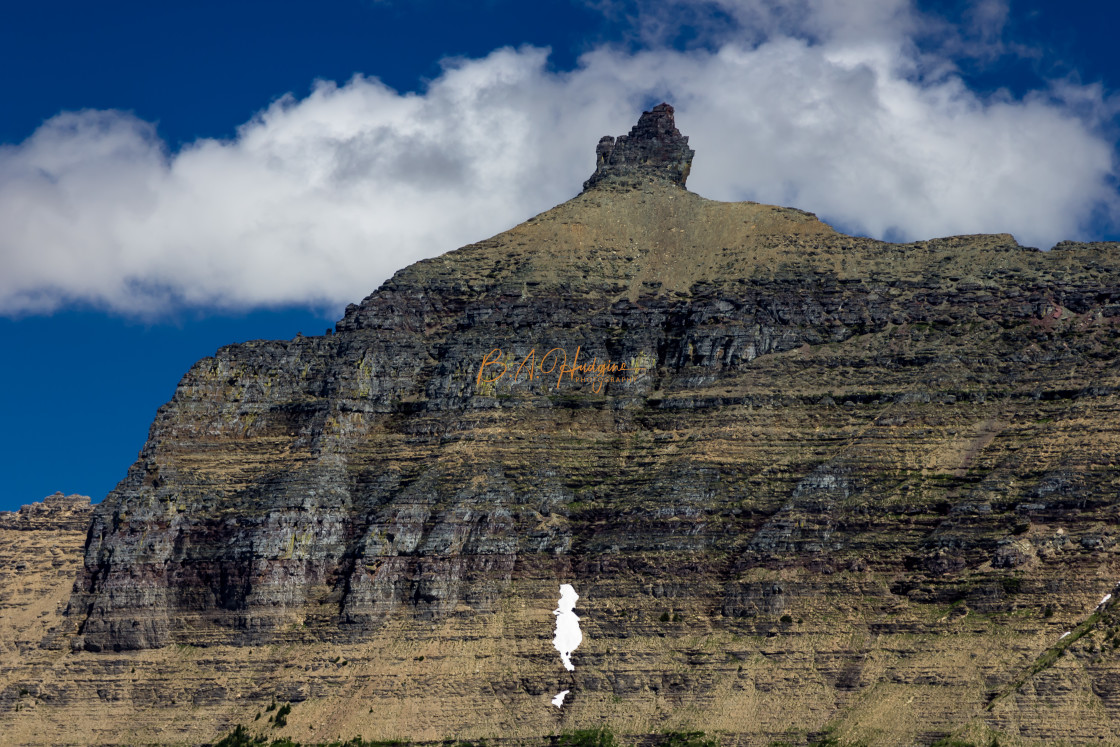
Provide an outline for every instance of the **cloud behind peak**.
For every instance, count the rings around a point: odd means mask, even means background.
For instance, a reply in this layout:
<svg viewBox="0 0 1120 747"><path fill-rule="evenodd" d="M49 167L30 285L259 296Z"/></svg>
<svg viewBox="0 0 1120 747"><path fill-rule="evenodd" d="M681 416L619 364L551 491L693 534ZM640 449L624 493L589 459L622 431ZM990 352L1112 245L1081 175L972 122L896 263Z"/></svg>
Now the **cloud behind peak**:
<svg viewBox="0 0 1120 747"><path fill-rule="evenodd" d="M739 25L705 32L709 43L684 50L649 40L637 49L603 45L585 54L573 70L550 70L546 48L499 48L483 58L450 60L422 92L401 94L372 77L356 76L342 85L322 80L302 99L287 95L263 109L227 140L201 139L171 153L151 124L118 110L59 113L23 142L0 150L0 314L43 313L74 303L131 315L158 315L176 307L239 308L293 304L339 306L362 297L401 266L498 232L575 194L594 167L594 146L600 135L625 133L650 99L672 101L680 128L697 152L689 187L708 197L794 204L848 229L880 237L915 239L949 234L1011 231L1024 243L1042 246L1085 235L1091 220L1116 215L1114 145L1105 132L1114 107L1103 89L1063 80L1062 87L1021 96L975 93L957 73L950 53L922 51L915 41L923 17L902 0L857 3L861 14L833 20L836 4L809 0L729 0L715 4ZM994 40L1002 21L998 2L977 10L977 28ZM664 2L665 24L678 4Z"/></svg>

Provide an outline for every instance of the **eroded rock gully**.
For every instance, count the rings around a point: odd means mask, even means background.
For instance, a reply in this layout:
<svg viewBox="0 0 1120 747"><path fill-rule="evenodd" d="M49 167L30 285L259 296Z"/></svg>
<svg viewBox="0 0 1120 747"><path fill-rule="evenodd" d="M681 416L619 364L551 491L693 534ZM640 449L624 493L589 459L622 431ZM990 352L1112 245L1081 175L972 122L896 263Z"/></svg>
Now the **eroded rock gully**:
<svg viewBox="0 0 1120 747"><path fill-rule="evenodd" d="M72 595L44 580L37 641L28 642L31 620L4 626L0 729L18 743L205 741L253 717L274 699L295 703L282 734L304 741L341 737L524 738L606 723L623 735L700 728L731 744L805 743L823 733L871 744L927 743L947 734L1005 744L1120 743L1120 638L1109 608L1060 656L985 709L1120 581L1117 447L1120 443L1120 254L1114 244L1062 244L1047 253L1018 245L1010 235L966 236L897 245L842 235L801 210L709 201L684 189L692 154L666 107L657 107L626 137L600 143L597 172L579 196L499 236L406 268L345 314L332 335L230 345L194 365L156 418L141 456L85 527L0 524L8 553L28 538L63 532L61 568L78 567ZM571 675L557 668L550 644L557 583L575 583L584 638ZM24 562L42 570L55 561L36 550ZM22 603L9 594L2 601L5 618ZM570 688L562 710L549 698Z"/></svg>

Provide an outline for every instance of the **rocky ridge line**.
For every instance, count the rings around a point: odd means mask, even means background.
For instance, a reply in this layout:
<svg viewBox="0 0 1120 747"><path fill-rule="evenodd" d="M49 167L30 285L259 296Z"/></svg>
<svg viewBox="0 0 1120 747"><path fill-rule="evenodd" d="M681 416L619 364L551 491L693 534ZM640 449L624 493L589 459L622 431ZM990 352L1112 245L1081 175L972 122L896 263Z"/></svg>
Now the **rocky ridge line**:
<svg viewBox="0 0 1120 747"><path fill-rule="evenodd" d="M17 511L0 511L0 529L28 530L86 531L92 510L90 497L77 494L65 495L59 491L38 502L24 505Z"/></svg>

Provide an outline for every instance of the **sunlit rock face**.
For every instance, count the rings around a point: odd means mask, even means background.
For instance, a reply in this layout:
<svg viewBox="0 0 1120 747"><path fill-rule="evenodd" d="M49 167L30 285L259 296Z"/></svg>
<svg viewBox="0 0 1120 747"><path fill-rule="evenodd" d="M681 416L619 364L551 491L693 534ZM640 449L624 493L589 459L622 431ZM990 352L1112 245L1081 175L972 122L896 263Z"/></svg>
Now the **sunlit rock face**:
<svg viewBox="0 0 1120 747"><path fill-rule="evenodd" d="M1050 742L1112 739L1120 711L1120 670L1111 605L1061 655L1018 684L1063 630L1078 630L1119 577L1117 491L1120 480L1120 254L1114 244L1063 244L1047 253L1020 246L1007 234L942 238L902 245L846 236L796 208L709 201L683 188L693 153L662 106L607 148L583 194L493 238L405 268L344 315L330 335L230 345L192 366L156 417L138 461L93 515L66 619L52 622L68 659L10 676L0 710L33 732L73 741L30 707L14 711L20 691L50 675L99 684L41 691L87 704L101 742L118 742L174 699L212 717L184 719L175 741L215 742L214 723L248 722L275 695L330 711L346 736L429 739L556 734L555 718L642 735L691 725L755 744L817 738L826 726L853 742L918 745L968 728ZM576 672L559 669L547 625L559 578L578 579L583 641ZM290 720L303 742L323 741L297 705ZM560 712L544 701L565 688L571 691ZM133 742L169 741L155 731ZM193 682L165 697L169 682ZM33 650L23 637L10 650Z"/></svg>

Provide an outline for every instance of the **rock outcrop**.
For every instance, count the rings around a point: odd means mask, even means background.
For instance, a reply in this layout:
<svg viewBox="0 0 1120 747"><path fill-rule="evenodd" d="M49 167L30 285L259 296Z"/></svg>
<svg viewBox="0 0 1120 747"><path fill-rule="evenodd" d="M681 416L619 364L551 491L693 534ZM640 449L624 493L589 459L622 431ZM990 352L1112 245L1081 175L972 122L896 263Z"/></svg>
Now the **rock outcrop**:
<svg viewBox="0 0 1120 747"><path fill-rule="evenodd" d="M584 184L584 189L605 188L633 189L648 181L663 181L684 188L695 152L688 147L688 138L681 135L675 124L673 107L663 102L642 115L628 135L617 137L603 136L596 149L596 170Z"/></svg>
<svg viewBox="0 0 1120 747"><path fill-rule="evenodd" d="M11 744L34 740L15 736L21 730L12 717L31 715L31 735L36 732L34 709L44 682L31 662L56 659L69 649L69 627L62 615L82 561L83 547L92 512L89 496L55 494L15 512L0 512L0 743Z"/></svg>
<svg viewBox="0 0 1120 747"><path fill-rule="evenodd" d="M841 235L809 213L777 206L709 201L683 189L692 155L664 105L645 114L629 136L600 143L598 167L581 195L494 238L403 269L339 320L333 336L231 345L194 365L154 421L144 451L114 492L93 510L80 573L54 642L9 665L0 686L0 725L30 742L76 741L58 715L77 715L92 741L201 741L246 722L276 698L296 704L282 733L304 741L339 737L530 738L602 723L631 736L697 727L735 744L806 743L824 735L871 744L922 744L949 735L978 743L1029 744L1120 740L1120 620L1101 598L1119 582L1120 252L1115 244L1063 244L1048 253L1020 246L1007 234L893 244ZM552 610L560 583L574 585L583 637L570 674L555 663ZM568 689L562 710L549 700Z"/></svg>
<svg viewBox="0 0 1120 747"><path fill-rule="evenodd" d="M7 511L0 512L0 530L29 531L85 532L92 510L90 497L76 494L65 495L59 491L38 502L25 505L15 512Z"/></svg>

